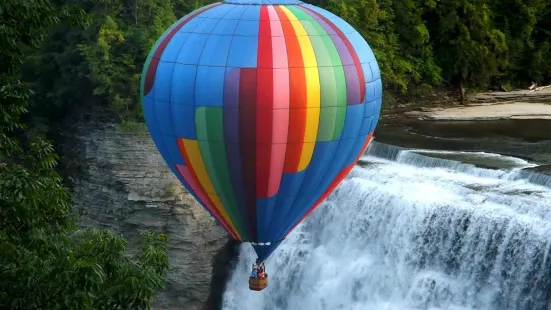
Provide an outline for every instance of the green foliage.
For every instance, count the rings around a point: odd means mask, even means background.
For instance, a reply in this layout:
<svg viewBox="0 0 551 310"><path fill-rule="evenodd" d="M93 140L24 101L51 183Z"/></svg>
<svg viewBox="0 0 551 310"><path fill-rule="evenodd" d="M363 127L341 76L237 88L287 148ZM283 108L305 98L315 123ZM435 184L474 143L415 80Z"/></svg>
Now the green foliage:
<svg viewBox="0 0 551 310"><path fill-rule="evenodd" d="M397 97L431 92L435 88L454 86L460 83L472 90L503 85L524 87L534 82L541 84L551 82L551 4L545 0L317 0L308 2L326 8L348 21L361 33L371 46L381 69L385 90ZM161 35L175 20L215 0L104 0L76 0L84 10L90 26L87 30L71 26L71 19L62 18L49 37L41 52L26 60L27 74L37 95L31 109L41 115L57 117L67 110L84 105L107 105L121 123L143 121L139 97L140 74L148 52Z"/></svg>
<svg viewBox="0 0 551 310"><path fill-rule="evenodd" d="M121 122L117 124L116 129L116 130L120 132L137 133L147 133L147 128L145 124L145 123L137 121L129 120L122 120Z"/></svg>
<svg viewBox="0 0 551 310"><path fill-rule="evenodd" d="M482 89L505 84L518 87L524 87L534 82L541 84L551 82L551 2L543 0L445 0L330 0L327 4L323 1L312 2L326 7L352 24L370 44L377 58L382 73L385 89L396 94L416 94L429 91L434 87L453 85L460 83L474 89Z"/></svg>
<svg viewBox="0 0 551 310"><path fill-rule="evenodd" d="M136 101L137 93L137 86L139 79L139 75L135 73L136 68L132 55L125 53L125 43L126 39L123 33L119 28L116 22L109 16L107 16L104 23L99 29L98 36L95 42L88 44L78 44L77 46L88 66L90 83L94 86L92 94L108 102L113 110L124 119L128 117L132 110L139 110L134 107L132 103Z"/></svg>
<svg viewBox="0 0 551 310"><path fill-rule="evenodd" d="M54 169L57 157L51 144L41 139L31 140L25 150L15 142L11 156L0 156L0 279L0 308L5 309L141 309L148 308L157 290L163 287L164 272L169 266L166 251L167 237L149 233L142 233L142 243L139 253L131 258L126 251L127 244L122 236L114 236L107 230L75 230L75 221L71 210L70 197Z"/></svg>
<svg viewBox="0 0 551 310"><path fill-rule="evenodd" d="M540 84L551 83L551 3L546 0L313 0L307 2L326 8L348 21L364 36L373 49L381 69L385 89L396 97L430 92L435 88L454 86L460 83L471 89L483 89L502 85L525 87L533 82ZM73 26L73 19L62 16L49 22L57 25L51 32L44 34L48 39L40 52L26 60L26 75L33 84L36 95L31 107L34 112L54 118L75 107L98 105L108 106L120 122L143 120L139 97L139 78L148 52L164 31L177 19L216 0L73 0L59 0L63 8L71 4L82 7L90 26L87 30ZM38 36L25 37L31 41Z"/></svg>
<svg viewBox="0 0 551 310"><path fill-rule="evenodd" d="M0 305L6 309L147 309L156 289L162 287L164 270L169 265L165 252L166 237L146 233L142 234L142 244L138 254L130 256L125 253L126 241L120 236L112 236L107 230L92 230L76 231L70 234L52 234L45 230L40 229L31 231L25 239L28 244L21 245L18 240L4 233L0 235L0 274L3 280L0 284Z"/></svg>
<svg viewBox="0 0 551 310"><path fill-rule="evenodd" d="M418 90L430 89L430 85L436 85L440 78L440 69L435 63L429 43L430 35L421 17L423 9L420 3L412 0L400 0L396 1L386 0L379 1L373 0L343 1L337 0L330 0L329 9L353 25L372 47L384 77L385 87L403 94L412 87Z"/></svg>
<svg viewBox="0 0 551 310"><path fill-rule="evenodd" d="M494 24L505 34L508 50L508 58L509 66L506 71L500 74L499 78L507 83L518 86L525 86L535 82L539 83L546 82L551 75L549 73L549 46L551 35L550 31L551 24L549 20L551 12L550 5L546 0L528 0L522 1L510 0L494 1L492 8Z"/></svg>
<svg viewBox="0 0 551 310"><path fill-rule="evenodd" d="M0 235L0 261L1 265L0 274L3 280L0 284L0 305L5 309L143 309L148 307L157 289L162 287L164 270L168 265L168 260L164 253L166 241L164 237L146 233L142 233L142 244L138 254L130 256L124 252L127 244L123 237L111 235L108 231L91 229L82 231L76 231L70 234L52 234L45 230L40 229L31 231L25 239L28 244L24 246L16 239L4 233Z"/></svg>
<svg viewBox="0 0 551 310"><path fill-rule="evenodd" d="M109 6L109 15L97 15L93 13L95 24L98 30L96 36L92 36L88 42L77 45L84 62L87 62L88 78L93 88L92 95L107 103L120 120L141 120L143 117L139 99L139 82L143 64L149 51L155 42L170 25L175 22L172 4L169 0L143 0L139 1L133 1L131 5L125 6L118 2L114 5Z"/></svg>
<svg viewBox="0 0 551 310"><path fill-rule="evenodd" d="M437 17L437 22L433 24L433 39L435 43L435 56L438 64L443 68L450 68L442 72L446 81L452 83L466 82L470 85L487 86L491 78L507 65L507 47L504 34L493 27L490 17L490 9L485 1L446 1L432 9L430 13Z"/></svg>
<svg viewBox="0 0 551 310"><path fill-rule="evenodd" d="M0 65L3 69L0 73L0 288L0 309L148 309L156 291L163 286L164 273L169 266L166 251L167 237L148 232L142 234L142 243L139 252L132 256L126 249L127 244L123 236L114 236L107 230L76 230L74 216L71 210L70 196L55 168L58 158L51 144L27 128L34 125L28 118L29 101L33 95L28 83L23 82L22 76L23 62L34 61L33 54L52 28L62 20L74 27L85 25L88 20L81 10L69 6L57 7L55 1L39 0L14 1L9 0L0 4Z"/></svg>
<svg viewBox="0 0 551 310"><path fill-rule="evenodd" d="M45 41L41 52L27 59L25 72L29 80L35 81L33 88L37 94L33 107L33 111L50 118L56 119L75 108L79 109L83 106L98 105L108 106L119 121L142 121L143 117L139 97L139 81L143 65L152 46L168 27L176 21L173 2L169 0L137 0L129 1L111 0L107 1L85 0L74 0L84 9L89 25L87 29L71 27L68 19L62 19L58 26L49 35L49 39Z"/></svg>

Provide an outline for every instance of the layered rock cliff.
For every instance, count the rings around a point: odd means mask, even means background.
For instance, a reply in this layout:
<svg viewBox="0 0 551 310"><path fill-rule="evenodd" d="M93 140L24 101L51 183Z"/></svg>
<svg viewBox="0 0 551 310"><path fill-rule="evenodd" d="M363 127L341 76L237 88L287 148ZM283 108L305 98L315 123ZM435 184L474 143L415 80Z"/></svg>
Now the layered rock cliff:
<svg viewBox="0 0 551 310"><path fill-rule="evenodd" d="M166 289L159 293L155 309L174 309L197 310L213 307L207 305L207 298L212 305L213 296L209 296L213 274L213 259L227 253L228 239L226 232L195 202L192 196L185 192L163 160L148 134L144 133L126 133L115 130L114 124L99 122L77 122L69 125L64 129L62 149L66 178L70 180L73 196L74 209L80 214L79 224L84 227L98 227L107 228L117 234L123 234L130 242L138 240L139 232L149 229L167 234L170 238L168 252L171 265L167 278ZM214 275L218 280L221 275ZM216 290L216 284L212 286Z"/></svg>

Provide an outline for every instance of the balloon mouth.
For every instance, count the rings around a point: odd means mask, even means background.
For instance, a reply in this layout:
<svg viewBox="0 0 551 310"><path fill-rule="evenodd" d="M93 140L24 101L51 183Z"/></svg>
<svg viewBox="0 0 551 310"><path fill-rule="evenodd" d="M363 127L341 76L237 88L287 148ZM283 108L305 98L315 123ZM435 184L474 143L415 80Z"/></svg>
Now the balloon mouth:
<svg viewBox="0 0 551 310"><path fill-rule="evenodd" d="M256 243L258 242L252 242L250 243L254 246L269 246L273 243L269 242L262 242Z"/></svg>
<svg viewBox="0 0 551 310"><path fill-rule="evenodd" d="M225 0L221 3L227 4L248 5L296 5L303 4L305 3L299 0Z"/></svg>
<svg viewBox="0 0 551 310"><path fill-rule="evenodd" d="M262 262L266 261L278 247L283 240L279 240L281 241L258 242L250 242L256 253L259 261Z"/></svg>

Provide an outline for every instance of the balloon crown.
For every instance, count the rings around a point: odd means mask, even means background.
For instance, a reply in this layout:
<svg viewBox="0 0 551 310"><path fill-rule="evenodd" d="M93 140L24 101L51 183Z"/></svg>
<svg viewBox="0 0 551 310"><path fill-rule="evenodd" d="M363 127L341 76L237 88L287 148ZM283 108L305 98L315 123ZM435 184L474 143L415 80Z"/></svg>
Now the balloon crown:
<svg viewBox="0 0 551 310"><path fill-rule="evenodd" d="M229 4L250 5L295 5L304 4L304 2L297 0L224 0L226 1L222 1L222 3Z"/></svg>

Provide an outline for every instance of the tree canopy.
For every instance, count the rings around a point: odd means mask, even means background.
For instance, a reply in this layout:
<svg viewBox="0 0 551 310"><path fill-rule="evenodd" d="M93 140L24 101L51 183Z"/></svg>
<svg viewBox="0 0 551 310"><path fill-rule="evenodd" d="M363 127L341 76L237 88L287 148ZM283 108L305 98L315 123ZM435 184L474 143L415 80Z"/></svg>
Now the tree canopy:
<svg viewBox="0 0 551 310"><path fill-rule="evenodd" d="M477 90L492 87L526 87L534 83L551 83L551 4L547 0L307 0L306 2L328 9L351 23L364 37L373 49L381 68L385 90L390 94L399 96L432 92L436 88L455 88L458 83ZM37 94L33 102L34 108L55 115L83 104L101 104L110 107L121 123L130 124L143 119L140 108L138 83L145 58L155 41L174 21L195 9L216 1L210 0L137 0L132 1L112 0L70 0L71 4L80 6L90 21L90 27L85 30L70 25L71 20L64 19L47 35L41 50L28 60L25 73L28 80L33 81L33 89ZM69 5L68 0L57 0L63 8Z"/></svg>
<svg viewBox="0 0 551 310"><path fill-rule="evenodd" d="M358 29L372 47L381 67L385 89L403 94L422 91L430 91L436 87L450 87L460 83L472 88L483 89L494 86L525 87L534 83L547 83L551 81L550 62L550 22L551 2L543 0L448 0L444 1L424 0L331 0L327 6L335 13L343 17Z"/></svg>
<svg viewBox="0 0 551 310"><path fill-rule="evenodd" d="M41 134L30 129L33 124L26 116L33 93L31 87L22 74L22 64L40 48L44 38L62 20L77 29L86 23L85 13L74 6L57 6L54 1L34 0L6 0L0 6L0 98L0 309L148 309L157 289L163 287L164 274L169 265L166 253L166 236L143 232L141 246L137 254L126 251L127 241L121 236L114 236L107 230L90 229L84 230L77 229L71 207L69 193L55 169L58 158L51 143L44 139Z"/></svg>

